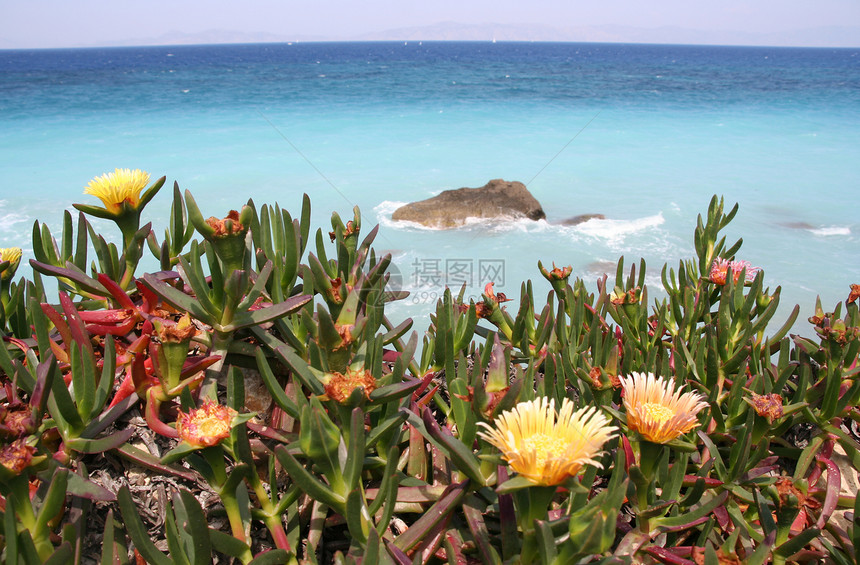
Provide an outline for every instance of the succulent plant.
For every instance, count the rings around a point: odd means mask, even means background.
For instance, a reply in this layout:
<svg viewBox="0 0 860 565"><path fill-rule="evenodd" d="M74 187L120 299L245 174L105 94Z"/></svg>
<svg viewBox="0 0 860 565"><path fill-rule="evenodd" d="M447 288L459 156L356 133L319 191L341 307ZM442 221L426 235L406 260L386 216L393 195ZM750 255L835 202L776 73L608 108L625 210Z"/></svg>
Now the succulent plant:
<svg viewBox="0 0 860 565"><path fill-rule="evenodd" d="M660 272L665 298L650 302L645 262L618 262L614 280L605 275L592 286L567 267L537 268L553 287L543 302L525 280L515 301L496 291L489 280L479 301L464 302L464 291L442 290L423 338L411 331L411 319L392 324L385 312L387 304L406 295L389 282L390 255L376 255L374 228L363 237L360 211L345 222L334 212L330 232L311 232L310 200L305 195L296 218L277 204L258 207L251 200L222 219L204 217L191 194L174 187L169 223L160 245L150 225L139 226L140 211L159 192L163 178L146 190L143 173L120 170L92 182L105 208L80 205L77 226L66 212L59 244L43 223L33 226L33 280L12 281L19 255L4 250L0 262L0 497L3 563L128 563L209 563L216 557L244 563L805 563L822 559L852 564L860 538L860 498L843 487L860 468L859 285L828 313L819 300L805 335L794 334L798 308L774 333L768 333L781 293L764 287L765 271L738 258L742 241L728 245L721 232L738 212L715 196L694 229L694 256ZM103 481L107 468L120 469L123 461L176 486L164 492L165 511L154 524L124 477ZM122 249L94 230L84 214L114 219L122 235ZM145 247L164 271L137 273ZM146 437L166 447L151 454L133 443ZM60 291L46 295L41 277L54 277ZM96 553L86 541L98 537L104 542ZM87 265L91 245L97 260Z"/></svg>

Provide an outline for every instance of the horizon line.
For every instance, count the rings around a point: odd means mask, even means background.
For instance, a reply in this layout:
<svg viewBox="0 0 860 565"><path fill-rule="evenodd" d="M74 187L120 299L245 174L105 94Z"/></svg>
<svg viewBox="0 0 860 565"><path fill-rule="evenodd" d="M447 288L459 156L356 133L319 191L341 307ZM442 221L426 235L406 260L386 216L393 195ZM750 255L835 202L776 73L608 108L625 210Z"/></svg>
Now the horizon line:
<svg viewBox="0 0 860 565"><path fill-rule="evenodd" d="M588 44L601 45L685 46L702 47L735 47L793 49L859 49L860 44L852 46L826 45L783 45L736 43L690 43L668 42L638 41L634 40L624 41L553 40L511 39L497 40L493 39L307 39L285 40L232 41L189 43L147 43L123 45L114 44L40 47L0 47L0 51L39 51L62 50L111 49L146 48L155 47L192 47L238 45L288 45L308 43L410 43L502 43Z"/></svg>

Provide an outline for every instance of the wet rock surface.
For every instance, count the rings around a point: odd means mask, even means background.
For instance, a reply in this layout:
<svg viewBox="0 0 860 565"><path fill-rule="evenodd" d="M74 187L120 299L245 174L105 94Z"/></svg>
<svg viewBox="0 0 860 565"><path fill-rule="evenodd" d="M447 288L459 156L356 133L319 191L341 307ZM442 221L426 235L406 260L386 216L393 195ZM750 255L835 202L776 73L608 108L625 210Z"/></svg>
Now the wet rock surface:
<svg viewBox="0 0 860 565"><path fill-rule="evenodd" d="M405 205L395 211L392 216L392 220L416 222L428 227L448 229L464 225L468 218L489 219L526 218L537 221L546 217L543 208L537 200L527 189L523 183L517 181L509 182L498 178L479 188L463 188L447 190L434 197Z"/></svg>

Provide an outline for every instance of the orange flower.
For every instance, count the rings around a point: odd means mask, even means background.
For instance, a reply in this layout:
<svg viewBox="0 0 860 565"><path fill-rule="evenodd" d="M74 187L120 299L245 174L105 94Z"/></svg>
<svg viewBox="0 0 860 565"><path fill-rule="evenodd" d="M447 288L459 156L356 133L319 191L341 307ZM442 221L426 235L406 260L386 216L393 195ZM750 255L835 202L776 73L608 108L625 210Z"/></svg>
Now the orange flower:
<svg viewBox="0 0 860 565"><path fill-rule="evenodd" d="M24 438L15 441L0 448L0 463L7 469L16 475L20 473L29 466L36 451L35 448L27 444Z"/></svg>
<svg viewBox="0 0 860 565"><path fill-rule="evenodd" d="M176 422L176 429L180 439L196 447L209 447L217 444L229 437L234 419L237 415L236 411L229 407L217 404L207 398L199 409L194 409L187 413L180 412Z"/></svg>
<svg viewBox="0 0 860 565"><path fill-rule="evenodd" d="M17 438L31 434L36 430L31 407L27 404L18 402L9 404L0 405L0 433L4 433Z"/></svg>
<svg viewBox="0 0 860 565"><path fill-rule="evenodd" d="M856 301L860 296L860 284L850 284L850 292L849 296L847 300L848 303Z"/></svg>
<svg viewBox="0 0 860 565"><path fill-rule="evenodd" d="M512 300L506 297L505 293L499 292L497 295L494 291L494 283L490 282L485 285L483 296L484 300L476 304L476 313L478 318L488 318L495 312L499 305Z"/></svg>
<svg viewBox="0 0 860 565"><path fill-rule="evenodd" d="M766 417L769 423L772 423L783 416L783 400L781 396L775 393L760 395L753 393L751 402L754 409L759 416Z"/></svg>
<svg viewBox="0 0 860 565"><path fill-rule="evenodd" d="M175 323L160 321L156 325L156 335L162 343L181 343L190 341L197 333L196 328L192 322L189 314L186 313Z"/></svg>
<svg viewBox="0 0 860 565"><path fill-rule="evenodd" d="M628 377L620 377L624 393L623 401L627 414L627 423L629 430L637 432L646 440L653 443L664 444L693 429L699 424L695 414L708 405L703 396L693 392L683 393L674 390L674 380L667 381L652 374L633 373Z"/></svg>
<svg viewBox="0 0 860 565"><path fill-rule="evenodd" d="M641 288L637 286L629 291L625 291L619 287L617 287L611 292L609 297L611 304L621 306L627 304L633 305L640 302L642 294Z"/></svg>
<svg viewBox="0 0 860 565"><path fill-rule="evenodd" d="M240 217L239 212L235 210L231 210L225 218L219 219L213 216L204 221L214 232L212 237L225 237L233 235L242 234L246 231L246 227L240 222Z"/></svg>
<svg viewBox="0 0 860 565"><path fill-rule="evenodd" d="M362 388L364 392L365 397L369 399L371 392L377 388L377 382L370 372L363 369L356 369L348 368L345 374L337 372L328 373L323 377L325 392L325 398L333 400L341 404L345 404L355 389Z"/></svg>

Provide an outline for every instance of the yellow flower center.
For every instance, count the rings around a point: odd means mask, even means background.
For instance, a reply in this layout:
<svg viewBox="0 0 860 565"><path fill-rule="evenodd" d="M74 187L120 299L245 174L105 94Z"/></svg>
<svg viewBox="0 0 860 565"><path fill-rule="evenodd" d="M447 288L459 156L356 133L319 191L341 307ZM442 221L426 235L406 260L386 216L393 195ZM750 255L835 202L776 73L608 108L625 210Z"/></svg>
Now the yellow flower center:
<svg viewBox="0 0 860 565"><path fill-rule="evenodd" d="M538 470L543 470L546 461L553 453L557 456L561 455L566 450L566 443L562 437L549 435L541 433L538 433L524 439L524 447L528 450L535 450L535 465Z"/></svg>
<svg viewBox="0 0 860 565"><path fill-rule="evenodd" d="M13 248L4 248L0 249L0 261L4 261L15 262L20 261L22 254L22 249L15 247Z"/></svg>
<svg viewBox="0 0 860 565"><path fill-rule="evenodd" d="M17 269L21 260L22 252L21 248L2 248L0 251L0 262L8 261L9 263L8 267L3 270L0 274L0 279L5 280L3 281L11 280Z"/></svg>
<svg viewBox="0 0 860 565"><path fill-rule="evenodd" d="M672 410L661 404L653 403L644 403L641 407L643 411L652 422L662 424L670 420L674 416L674 412Z"/></svg>
<svg viewBox="0 0 860 565"><path fill-rule="evenodd" d="M228 423L217 418L209 417L209 418L198 420L198 431L202 436L211 437L215 437L228 436L230 432L230 427Z"/></svg>

